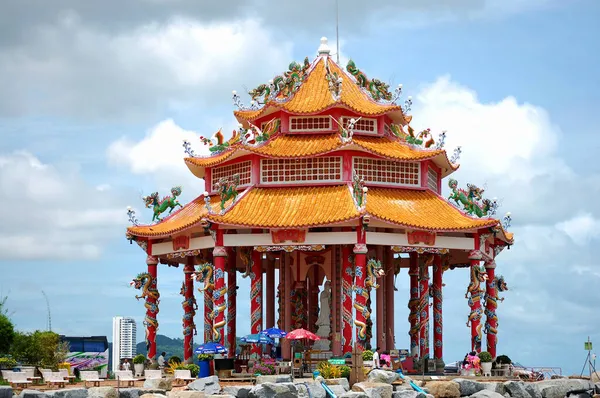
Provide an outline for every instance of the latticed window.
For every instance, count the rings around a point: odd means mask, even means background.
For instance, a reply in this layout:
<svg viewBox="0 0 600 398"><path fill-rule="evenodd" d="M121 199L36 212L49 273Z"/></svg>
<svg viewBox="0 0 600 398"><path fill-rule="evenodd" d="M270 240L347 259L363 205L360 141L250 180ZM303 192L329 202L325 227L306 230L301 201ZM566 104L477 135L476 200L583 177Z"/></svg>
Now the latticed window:
<svg viewBox="0 0 600 398"><path fill-rule="evenodd" d="M342 180L342 157L317 157L319 158L296 159L261 159L261 183L267 184L284 183L319 182L338 182Z"/></svg>
<svg viewBox="0 0 600 398"><path fill-rule="evenodd" d="M427 178L427 184L429 188L433 191L437 193L439 193L438 188L438 174L433 168L429 167L428 169Z"/></svg>
<svg viewBox="0 0 600 398"><path fill-rule="evenodd" d="M332 129L330 116L311 116L301 117L293 116L295 117L290 117L289 122L290 123L289 128L290 132L318 131L324 131Z"/></svg>
<svg viewBox="0 0 600 398"><path fill-rule="evenodd" d="M377 134L377 119L361 118L354 118L359 120L355 121L354 132L360 133L371 134ZM348 124L349 124L352 117L342 117L342 122L345 128L348 128Z"/></svg>
<svg viewBox="0 0 600 398"><path fill-rule="evenodd" d="M224 166L214 167L211 174L211 186L213 191L217 190L216 185L220 179L224 177L229 178L238 173L240 178L239 186L249 185L251 182L251 161L244 161L242 162L236 163Z"/></svg>
<svg viewBox="0 0 600 398"><path fill-rule="evenodd" d="M417 162L401 162L361 157L353 157L353 167L357 174L364 179L365 182L372 183L409 186L420 186L420 164Z"/></svg>

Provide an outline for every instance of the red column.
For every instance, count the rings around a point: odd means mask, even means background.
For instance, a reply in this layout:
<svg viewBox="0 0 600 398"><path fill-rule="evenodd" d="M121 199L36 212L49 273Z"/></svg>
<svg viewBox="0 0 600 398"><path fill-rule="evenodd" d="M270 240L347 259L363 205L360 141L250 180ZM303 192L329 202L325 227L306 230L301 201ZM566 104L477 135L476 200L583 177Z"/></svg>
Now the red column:
<svg viewBox="0 0 600 398"><path fill-rule="evenodd" d="M376 291L376 315L377 313L376 322L376 328L377 332L376 339L376 346L381 348L383 351L385 348L385 339L386 331L384 327L384 297L385 293L384 288L385 283L382 283ZM376 256L378 261L383 261L383 246L376 246Z"/></svg>
<svg viewBox="0 0 600 398"><path fill-rule="evenodd" d="M227 291L225 284L225 270L227 254L225 247L223 247L223 229L217 229L216 232L215 246L213 251L214 263L214 280L213 303L213 332L212 341L225 345L225 340L223 331L225 324L225 317L226 305L225 298Z"/></svg>
<svg viewBox="0 0 600 398"><path fill-rule="evenodd" d="M290 262L291 260L289 253L282 252L282 256L284 257L284 261L282 262L284 270L284 297L283 301L285 309L284 320L284 330L289 333L292 329L291 319L293 309L291 306L291 295L292 279ZM283 360L291 360L291 351L290 340L286 339L281 339L282 354Z"/></svg>
<svg viewBox="0 0 600 398"><path fill-rule="evenodd" d="M496 265L494 261L492 261L485 264L487 276L488 278L486 282L486 307L485 311L486 317L486 323L485 327L486 333L487 351L491 354L492 358L496 358L497 335L498 319L496 314L498 294L497 285L496 287L497 281L495 278L495 269Z"/></svg>
<svg viewBox="0 0 600 398"><path fill-rule="evenodd" d="M340 259L341 253L340 246L338 246L333 248L333 253L335 253L334 262L332 284L332 301L334 304L332 310L333 319L332 320L332 351L334 356L342 356L341 333L340 334L341 321L341 257Z"/></svg>
<svg viewBox="0 0 600 398"><path fill-rule="evenodd" d="M417 253L410 253L409 266L410 288L410 296L408 304L408 308L410 310L408 319L410 323L410 329L409 333L410 337L410 348L411 356L418 357L419 355L419 316L418 308L419 304L419 290L418 279L419 275L418 262L418 257Z"/></svg>
<svg viewBox="0 0 600 398"><path fill-rule="evenodd" d="M196 313L197 306L193 291L194 285L193 281L194 267L194 257L187 257L185 266L184 267L184 281L183 288L184 300L182 304L184 311L183 323L184 345L184 363L193 363L193 337L196 333L196 327L194 321L194 317Z"/></svg>
<svg viewBox="0 0 600 398"><path fill-rule="evenodd" d="M342 320L342 334L343 354L352 353L352 294L353 278L354 272L352 268L352 262L350 246L344 245L341 250L342 250L342 313L343 311Z"/></svg>
<svg viewBox="0 0 600 398"><path fill-rule="evenodd" d="M434 331L434 359L436 360L436 364L443 362L443 326L442 305L443 301L442 288L443 270L442 263L442 259L440 255L436 255L434 260L433 275L433 311L434 325L433 323Z"/></svg>
<svg viewBox="0 0 600 398"><path fill-rule="evenodd" d="M237 307L236 309L237 301L237 271L235 265L235 257L231 256L233 264L229 268L227 284L227 339L228 357L233 358L235 357L236 345L236 315Z"/></svg>
<svg viewBox="0 0 600 398"><path fill-rule="evenodd" d="M213 289L214 288L210 287L203 290L204 296L204 342L211 342L213 337L212 336L213 323L212 319L213 303Z"/></svg>
<svg viewBox="0 0 600 398"><path fill-rule="evenodd" d="M158 326L157 315L159 311L158 307L160 294L157 289L157 269L158 259L152 256L148 256L146 261L148 270L148 272L152 278L148 292L151 293L146 296L147 309L145 321L146 327L146 337L148 352L147 357L150 359L156 359L156 333Z"/></svg>
<svg viewBox="0 0 600 398"><path fill-rule="evenodd" d="M419 344L420 346L420 357L424 360L429 358L429 283L429 270L428 268L429 264L428 257L424 257L421 266L420 291L419 316L420 332Z"/></svg>
<svg viewBox="0 0 600 398"><path fill-rule="evenodd" d="M319 289L317 280L318 274L318 266L312 266L311 274L308 278L308 322L307 329L315 333L317 332L316 322L318 318L319 308Z"/></svg>
<svg viewBox="0 0 600 398"><path fill-rule="evenodd" d="M386 299L385 297L386 339L386 349L391 350L395 348L395 331L394 302L394 259L393 253L391 249L387 248L386 266L387 272L385 276L385 291Z"/></svg>
<svg viewBox="0 0 600 398"><path fill-rule="evenodd" d="M470 282L465 297L468 297L468 304L471 309L467 323L467 326L471 325L471 349L477 352L481 352L482 329L481 320L482 314L481 301L483 290L480 285L484 280L485 268L480 266L481 255L479 251L480 247L479 236L477 233L474 237L474 242L475 250L471 252L469 258L471 262L470 271Z"/></svg>
<svg viewBox="0 0 600 398"><path fill-rule="evenodd" d="M365 286L366 272L366 257L368 250L366 244L366 234L361 226L357 226L357 243L354 247L355 261L355 284L354 288L356 295L354 305L356 312L354 324L357 328L356 333L356 341L359 348L364 351L367 341L367 319L371 317L367 307L367 299L370 295Z"/></svg>
<svg viewBox="0 0 600 398"><path fill-rule="evenodd" d="M266 328L271 328L275 327L275 292L274 281L275 277L274 268L274 259L269 259L268 257L266 265L266 318Z"/></svg>
<svg viewBox="0 0 600 398"><path fill-rule="evenodd" d="M262 294L263 290L262 281L262 253L255 250L252 252L251 275L250 273L251 281L250 300L251 322L251 326L250 330L251 334L258 334L262 329ZM261 345L252 345L251 353L255 353L260 355L262 351Z"/></svg>

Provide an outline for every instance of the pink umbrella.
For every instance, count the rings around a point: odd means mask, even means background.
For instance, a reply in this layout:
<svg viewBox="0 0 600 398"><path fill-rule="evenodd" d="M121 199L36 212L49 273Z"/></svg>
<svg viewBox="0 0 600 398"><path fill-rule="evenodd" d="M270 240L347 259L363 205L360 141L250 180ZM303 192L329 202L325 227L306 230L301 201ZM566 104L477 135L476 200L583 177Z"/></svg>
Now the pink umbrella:
<svg viewBox="0 0 600 398"><path fill-rule="evenodd" d="M303 329L297 329L288 333L285 338L287 339L294 340L306 339L313 340L313 341L320 340L320 337L313 333L307 330Z"/></svg>

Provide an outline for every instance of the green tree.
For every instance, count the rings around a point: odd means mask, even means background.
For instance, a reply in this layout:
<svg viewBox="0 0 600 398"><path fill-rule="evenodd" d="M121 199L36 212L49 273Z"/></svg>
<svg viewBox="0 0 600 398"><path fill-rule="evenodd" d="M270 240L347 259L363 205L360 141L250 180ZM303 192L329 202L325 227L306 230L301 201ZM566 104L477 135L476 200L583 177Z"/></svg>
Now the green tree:
<svg viewBox="0 0 600 398"><path fill-rule="evenodd" d="M14 327L12 323L8 317L1 312L0 313L0 354L7 354L14 339L15 334Z"/></svg>
<svg viewBox="0 0 600 398"><path fill-rule="evenodd" d="M45 368L56 369L58 364L64 360L66 347L62 344L61 346L59 335L49 331L36 331L32 333L28 333L16 332L10 352L15 359L24 364L37 366L41 366Z"/></svg>

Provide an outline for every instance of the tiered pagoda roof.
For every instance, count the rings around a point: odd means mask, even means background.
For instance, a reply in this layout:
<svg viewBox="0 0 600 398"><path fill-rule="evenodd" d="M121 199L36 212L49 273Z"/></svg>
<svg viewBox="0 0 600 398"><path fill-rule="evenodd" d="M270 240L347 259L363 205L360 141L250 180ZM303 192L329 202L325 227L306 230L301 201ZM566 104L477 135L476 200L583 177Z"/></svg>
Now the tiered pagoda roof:
<svg viewBox="0 0 600 398"><path fill-rule="evenodd" d="M195 176L206 179L207 192L156 224L131 226L127 231L130 236L152 239L172 237L184 231L199 231L210 222L236 228L274 229L348 226L355 225L361 217L367 216L384 226L397 229L434 231L440 233L458 233L477 232L483 229L493 229L499 239L511 245L513 236L504 230L500 221L487 216L475 217L456 207L440 196L440 180L458 169L455 159L450 160L441 143L424 142L428 134L417 136L409 125L411 119L385 84L375 79L370 80L351 62L345 70L335 63L322 43L317 58L310 64L307 58L303 65L292 63L287 72L250 92L253 102L253 107L233 112L241 127L228 142L220 136L218 142L210 143L212 156L200 157L189 151L185 163ZM297 183L267 183L260 179L263 159L316 159L334 156L345 159L338 179ZM356 157L367 157L380 166L364 166L373 168L401 164L416 164L420 168L419 180L411 186L394 186L390 184L359 181L367 187L364 200L357 198L357 177L346 170ZM215 185L214 169L236 165L240 162L252 163L246 183L231 185L230 177L218 177L240 193L234 200L221 196ZM331 117L330 127L300 132L290 130L290 118L308 115ZM348 125L362 118L376 121L377 131L371 134L361 134ZM438 181L428 182L430 168Z"/></svg>

